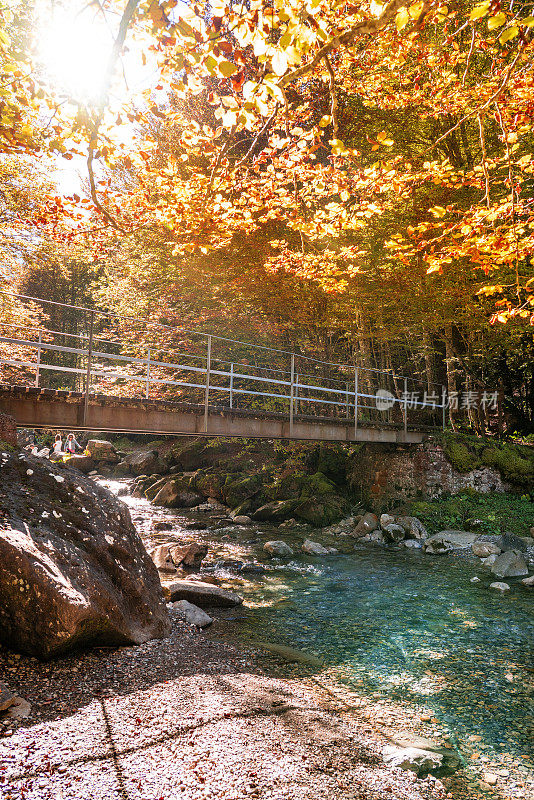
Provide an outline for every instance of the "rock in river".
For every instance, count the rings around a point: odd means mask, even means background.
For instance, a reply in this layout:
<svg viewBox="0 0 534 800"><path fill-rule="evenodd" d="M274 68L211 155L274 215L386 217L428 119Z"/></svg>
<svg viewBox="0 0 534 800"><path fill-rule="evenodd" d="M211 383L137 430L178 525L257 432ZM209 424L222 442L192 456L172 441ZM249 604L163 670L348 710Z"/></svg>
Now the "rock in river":
<svg viewBox="0 0 534 800"><path fill-rule="evenodd" d="M235 593L211 584L199 581L181 580L177 580L167 585L166 589L170 597L170 601L186 600L202 608L209 607L230 607L239 605L244 601L241 597Z"/></svg>
<svg viewBox="0 0 534 800"><path fill-rule="evenodd" d="M425 541L424 548L427 553L438 554L456 550L466 549L471 547L477 538L477 534L464 531L449 530L445 530L433 535Z"/></svg>
<svg viewBox="0 0 534 800"><path fill-rule="evenodd" d="M303 552L312 555L326 555L333 554L339 552L334 548L326 548L322 545L309 539L305 539L304 543L303 543L301 548Z"/></svg>
<svg viewBox="0 0 534 800"><path fill-rule="evenodd" d="M489 556L494 554L497 555L501 553L501 548L497 545L491 542L485 542L475 541L472 546L472 551L475 556L482 558L486 558Z"/></svg>
<svg viewBox="0 0 534 800"><path fill-rule="evenodd" d="M272 556L285 557L292 556L294 552L291 547L281 540L272 540L274 541L269 541L264 544L263 549Z"/></svg>
<svg viewBox="0 0 534 800"><path fill-rule="evenodd" d="M76 647L92 644L135 644L166 635L169 631L169 620L157 571L134 528L127 507L106 490L79 473L18 452L1 453L0 491L2 513L0 523L0 640L7 646L41 658L49 658Z"/></svg>
<svg viewBox="0 0 534 800"><path fill-rule="evenodd" d="M497 582L490 583L489 588L500 592L503 593L510 590L510 587L508 583L502 582L497 581Z"/></svg>
<svg viewBox="0 0 534 800"><path fill-rule="evenodd" d="M503 553L497 557L491 567L491 572L498 577L502 578L507 577L518 577L528 575L528 567L526 562L521 553L515 550L511 550Z"/></svg>
<svg viewBox="0 0 534 800"><path fill-rule="evenodd" d="M212 624L213 620L207 613L197 606L185 600L181 600L170 604L171 609L184 619L189 624L201 628L207 627Z"/></svg>
<svg viewBox="0 0 534 800"><path fill-rule="evenodd" d="M379 521L377 516L371 512L366 512L356 525L351 534L355 538L363 538L363 537L379 528Z"/></svg>
<svg viewBox="0 0 534 800"><path fill-rule="evenodd" d="M400 747L392 745L384 747L383 754L383 760L389 766L412 771L419 775L423 775L441 768L443 760L443 755L437 752L419 749L414 747Z"/></svg>

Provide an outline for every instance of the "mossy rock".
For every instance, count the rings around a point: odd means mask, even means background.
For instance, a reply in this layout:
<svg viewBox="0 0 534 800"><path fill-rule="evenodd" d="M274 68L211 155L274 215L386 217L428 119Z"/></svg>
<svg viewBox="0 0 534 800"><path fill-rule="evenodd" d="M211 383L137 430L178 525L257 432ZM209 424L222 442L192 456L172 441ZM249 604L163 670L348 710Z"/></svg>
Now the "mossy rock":
<svg viewBox="0 0 534 800"><path fill-rule="evenodd" d="M336 485L331 481L321 472L317 472L307 478L302 488L301 497L305 498L331 494L336 492Z"/></svg>
<svg viewBox="0 0 534 800"><path fill-rule="evenodd" d="M191 486L206 497L212 497L220 501L224 499L224 484L227 476L218 474L210 471L208 472L199 470L192 479Z"/></svg>
<svg viewBox="0 0 534 800"><path fill-rule="evenodd" d="M346 448L341 445L334 445L320 444L317 450L317 454L316 471L324 475L336 483L341 484L345 483L346 479L347 463L349 454Z"/></svg>
<svg viewBox="0 0 534 800"><path fill-rule="evenodd" d="M253 496L261 489L262 485L261 475L257 474L244 478L240 477L236 480L232 478L228 478L225 482L223 489L223 493L227 504L232 508L240 505Z"/></svg>
<svg viewBox="0 0 534 800"><path fill-rule="evenodd" d="M320 527L327 526L336 522L344 516L349 511L349 504L346 499L335 493L330 493L319 497L315 496L305 498L295 507L294 512L295 516L315 526Z"/></svg>
<svg viewBox="0 0 534 800"><path fill-rule="evenodd" d="M459 441L451 439L447 439L444 444L444 449L447 459L456 470L461 473L466 473L480 466L481 464L480 459L470 452L466 445Z"/></svg>
<svg viewBox="0 0 534 800"><path fill-rule="evenodd" d="M292 472L292 473L281 478L273 487L275 491L277 499L288 499L301 497L300 496L310 476L303 472Z"/></svg>
<svg viewBox="0 0 534 800"><path fill-rule="evenodd" d="M506 444L503 448L493 447L487 447L482 453L482 462L484 465L498 469L504 479L512 483L523 486L532 486L534 483L534 455L532 459L524 458L515 447Z"/></svg>

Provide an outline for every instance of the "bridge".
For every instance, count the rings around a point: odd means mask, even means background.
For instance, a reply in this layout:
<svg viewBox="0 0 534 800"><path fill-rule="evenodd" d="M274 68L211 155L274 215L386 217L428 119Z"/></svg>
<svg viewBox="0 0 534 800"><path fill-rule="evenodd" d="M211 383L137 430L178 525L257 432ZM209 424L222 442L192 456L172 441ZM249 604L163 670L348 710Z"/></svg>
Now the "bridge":
<svg viewBox="0 0 534 800"><path fill-rule="evenodd" d="M19 427L178 435L197 434L212 436L351 442L417 443L423 440L425 433L445 423L446 393L441 385L429 396L417 377L400 376L388 371L320 360L304 355L177 327L23 295L2 293L5 302L0 305L0 410L14 417Z"/></svg>

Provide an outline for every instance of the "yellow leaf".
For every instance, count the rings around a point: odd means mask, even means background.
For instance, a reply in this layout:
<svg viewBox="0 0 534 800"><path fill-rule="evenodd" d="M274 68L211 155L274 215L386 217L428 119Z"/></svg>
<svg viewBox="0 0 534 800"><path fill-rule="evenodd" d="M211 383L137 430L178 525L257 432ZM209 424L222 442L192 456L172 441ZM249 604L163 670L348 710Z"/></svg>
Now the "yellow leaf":
<svg viewBox="0 0 534 800"><path fill-rule="evenodd" d="M490 4L489 0L485 0L485 1L477 4L472 11L470 15L470 20L474 21L486 16L489 10Z"/></svg>
<svg viewBox="0 0 534 800"><path fill-rule="evenodd" d="M218 69L221 74L225 77L229 77L233 74L238 71L237 66L228 61L222 60L218 65Z"/></svg>
<svg viewBox="0 0 534 800"><path fill-rule="evenodd" d="M506 21L506 16L503 12L499 12L499 13L489 18L488 23L488 30L493 30L503 25Z"/></svg>
<svg viewBox="0 0 534 800"><path fill-rule="evenodd" d="M435 207L429 209L429 212L434 216L439 218L443 217L446 213L446 209L443 207L439 206L435 206Z"/></svg>
<svg viewBox="0 0 534 800"><path fill-rule="evenodd" d="M409 14L406 8L402 7L397 11L396 18L396 27L399 32L404 28L410 19Z"/></svg>
<svg viewBox="0 0 534 800"><path fill-rule="evenodd" d="M330 124L332 118L328 115L324 115L321 119L318 124L321 127L325 127L329 124Z"/></svg>
<svg viewBox="0 0 534 800"><path fill-rule="evenodd" d="M418 19L423 9L423 2L418 2L411 5L409 9L409 13L410 17L414 20Z"/></svg>
<svg viewBox="0 0 534 800"><path fill-rule="evenodd" d="M521 24L527 27L531 27L534 26L534 16L530 16L521 20Z"/></svg>
<svg viewBox="0 0 534 800"><path fill-rule="evenodd" d="M503 44L508 41L516 37L519 32L519 28L516 26L512 26L503 32L499 38L500 43Z"/></svg>

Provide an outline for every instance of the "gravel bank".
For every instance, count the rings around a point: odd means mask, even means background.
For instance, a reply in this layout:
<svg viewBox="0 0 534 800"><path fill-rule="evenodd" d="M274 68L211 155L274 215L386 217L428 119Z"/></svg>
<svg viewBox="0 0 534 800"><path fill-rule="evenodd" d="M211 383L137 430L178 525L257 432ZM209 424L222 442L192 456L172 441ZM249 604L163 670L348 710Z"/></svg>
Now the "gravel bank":
<svg viewBox="0 0 534 800"><path fill-rule="evenodd" d="M32 704L32 716L18 723L4 724L0 741L0 794L4 800L187 800L261 798L276 800L357 800L361 799L436 800L448 794L440 782L416 780L412 774L388 769L381 762L380 753L383 737L368 724L362 725L343 703L305 678L284 679L267 675L253 656L174 621L171 637L140 646L75 654L47 664L0 650L0 669L5 680Z"/></svg>

